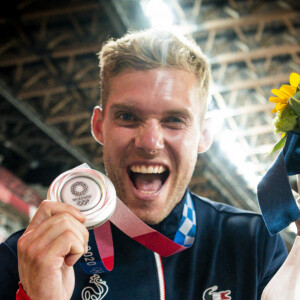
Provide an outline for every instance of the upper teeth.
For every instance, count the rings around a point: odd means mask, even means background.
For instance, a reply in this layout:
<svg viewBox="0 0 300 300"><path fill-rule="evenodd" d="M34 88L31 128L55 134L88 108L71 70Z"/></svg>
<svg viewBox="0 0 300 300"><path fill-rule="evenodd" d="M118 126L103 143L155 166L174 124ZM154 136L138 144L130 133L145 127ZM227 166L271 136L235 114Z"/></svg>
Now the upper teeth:
<svg viewBox="0 0 300 300"><path fill-rule="evenodd" d="M134 165L130 167L130 170L135 173L146 173L144 174L151 173L161 173L165 171L166 169L166 167L162 166L154 166L138 165Z"/></svg>

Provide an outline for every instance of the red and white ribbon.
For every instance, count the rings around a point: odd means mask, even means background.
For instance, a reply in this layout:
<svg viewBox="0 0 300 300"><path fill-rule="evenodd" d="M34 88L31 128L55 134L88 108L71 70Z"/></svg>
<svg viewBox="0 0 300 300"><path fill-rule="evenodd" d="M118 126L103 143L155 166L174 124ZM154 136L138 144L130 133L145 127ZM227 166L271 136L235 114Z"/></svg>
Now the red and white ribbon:
<svg viewBox="0 0 300 300"><path fill-rule="evenodd" d="M162 256L169 256L189 248L176 243L150 227L135 215L116 195L115 188L107 176L95 170L91 169L85 164L59 175L53 182L48 191L48 198L53 201L68 203L76 207L87 216L86 225L89 229L93 228L98 250L105 268L110 271L113 266L113 247L111 234L108 219L117 227L127 235L144 246ZM92 271L97 271L97 268Z"/></svg>

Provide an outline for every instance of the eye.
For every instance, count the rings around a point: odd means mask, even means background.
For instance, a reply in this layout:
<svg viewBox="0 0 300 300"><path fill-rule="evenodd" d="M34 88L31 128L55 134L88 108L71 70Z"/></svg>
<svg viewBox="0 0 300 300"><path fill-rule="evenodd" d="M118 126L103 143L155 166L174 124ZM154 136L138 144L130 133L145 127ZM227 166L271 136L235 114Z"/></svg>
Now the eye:
<svg viewBox="0 0 300 300"><path fill-rule="evenodd" d="M184 118L176 116L170 116L165 118L164 117L163 123L164 123L166 127L168 127L172 129L180 129L186 126L186 120Z"/></svg>
<svg viewBox="0 0 300 300"><path fill-rule="evenodd" d="M168 117L166 120L167 123L182 123L183 121L181 118L177 117Z"/></svg>
<svg viewBox="0 0 300 300"><path fill-rule="evenodd" d="M127 112L123 112L123 113L118 114L118 119L119 119L123 121L134 121L136 119L134 115L131 113Z"/></svg>
<svg viewBox="0 0 300 300"><path fill-rule="evenodd" d="M128 112L118 112L120 113L116 113L115 118L116 123L120 126L130 127L135 126L139 123L139 119L138 118L134 113Z"/></svg>

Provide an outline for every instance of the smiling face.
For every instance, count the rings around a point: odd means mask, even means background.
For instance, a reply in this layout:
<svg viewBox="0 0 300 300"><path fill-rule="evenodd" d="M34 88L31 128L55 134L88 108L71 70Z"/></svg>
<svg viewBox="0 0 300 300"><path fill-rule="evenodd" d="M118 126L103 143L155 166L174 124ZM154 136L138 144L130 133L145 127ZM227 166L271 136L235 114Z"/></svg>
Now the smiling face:
<svg viewBox="0 0 300 300"><path fill-rule="evenodd" d="M140 218L147 223L155 224L164 219L181 199L190 180L197 160L197 153L205 150L206 146L201 143L201 113L205 106L199 98L195 75L187 71L175 69L154 69L145 71L127 70L110 79L110 91L103 115L99 107L95 108L92 122L93 134L98 141L103 144L103 157L107 173L115 187L119 198Z"/></svg>

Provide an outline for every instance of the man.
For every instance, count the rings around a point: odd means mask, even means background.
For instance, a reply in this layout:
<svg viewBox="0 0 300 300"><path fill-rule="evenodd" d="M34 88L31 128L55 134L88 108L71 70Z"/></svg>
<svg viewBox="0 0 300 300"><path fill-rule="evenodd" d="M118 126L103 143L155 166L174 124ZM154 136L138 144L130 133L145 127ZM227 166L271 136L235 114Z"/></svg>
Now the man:
<svg viewBox="0 0 300 300"><path fill-rule="evenodd" d="M192 42L170 33L153 31L130 33L117 41L110 40L104 45L100 54L102 107L95 107L92 119L92 131L95 138L103 147L103 155L107 174L115 186L119 198L142 220L169 238L174 239L182 217L185 203L191 200L194 206L197 226L193 245L183 252L163 258L126 236L116 226L112 228L115 251L115 266L112 272L90 275L84 273L77 261L88 249L88 233L84 225L85 217L74 208L66 204L44 201L23 235L18 232L1 245L1 282L6 282L6 288L0 291L0 299L13 299L20 279L20 294L31 299L185 299L259 299L264 288L286 258L286 251L280 236L270 237L259 215L243 211L198 197L187 190L196 162L198 153L204 152L210 146L211 138L204 116L206 109L210 77L209 66L200 49Z"/></svg>

